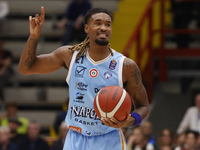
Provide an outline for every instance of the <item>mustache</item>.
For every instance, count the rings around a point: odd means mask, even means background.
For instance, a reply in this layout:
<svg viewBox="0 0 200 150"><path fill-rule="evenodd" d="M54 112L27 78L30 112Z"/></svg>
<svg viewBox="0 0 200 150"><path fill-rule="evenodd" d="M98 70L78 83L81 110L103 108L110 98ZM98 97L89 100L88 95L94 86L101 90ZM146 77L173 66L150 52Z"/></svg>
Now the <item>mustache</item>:
<svg viewBox="0 0 200 150"><path fill-rule="evenodd" d="M108 35L107 31L98 31L97 34L104 34Z"/></svg>

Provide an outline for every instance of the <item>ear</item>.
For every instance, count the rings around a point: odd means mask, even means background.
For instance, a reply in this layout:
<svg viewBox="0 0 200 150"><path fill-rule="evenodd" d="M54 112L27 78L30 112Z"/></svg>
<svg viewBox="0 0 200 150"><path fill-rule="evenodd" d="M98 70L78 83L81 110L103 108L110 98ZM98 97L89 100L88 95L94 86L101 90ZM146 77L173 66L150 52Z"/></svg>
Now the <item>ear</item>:
<svg viewBox="0 0 200 150"><path fill-rule="evenodd" d="M89 32L89 28L87 24L85 24L84 29L85 29L85 33L88 33Z"/></svg>

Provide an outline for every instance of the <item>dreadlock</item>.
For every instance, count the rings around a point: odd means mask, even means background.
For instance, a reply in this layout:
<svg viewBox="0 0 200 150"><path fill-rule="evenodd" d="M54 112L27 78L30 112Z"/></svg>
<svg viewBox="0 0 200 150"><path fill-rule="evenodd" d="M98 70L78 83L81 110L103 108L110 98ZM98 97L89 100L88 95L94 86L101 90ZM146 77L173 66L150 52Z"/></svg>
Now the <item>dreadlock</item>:
<svg viewBox="0 0 200 150"><path fill-rule="evenodd" d="M77 62L83 55L86 51L87 47L89 47L89 37L87 36L84 41L69 48L71 50L74 52L75 51L79 51L76 57L76 61L74 62L78 63ZM99 8L94 8L90 10L89 10L85 16L85 24L87 24L90 18L93 14L100 13L102 12L108 14L111 18L113 21L113 18L111 14L107 9ZM108 44L108 47L111 54L113 57L113 52L111 48L111 46L112 45Z"/></svg>

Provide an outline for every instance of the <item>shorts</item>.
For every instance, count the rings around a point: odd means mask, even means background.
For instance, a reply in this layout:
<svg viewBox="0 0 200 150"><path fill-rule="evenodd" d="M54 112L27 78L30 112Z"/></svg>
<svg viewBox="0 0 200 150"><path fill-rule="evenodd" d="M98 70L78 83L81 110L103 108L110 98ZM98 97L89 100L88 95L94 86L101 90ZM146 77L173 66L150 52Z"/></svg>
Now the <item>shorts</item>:
<svg viewBox="0 0 200 150"><path fill-rule="evenodd" d="M69 131L65 140L65 142L63 150L127 150L126 142L123 134L121 130L119 129L120 130L115 130L108 133L102 135L90 136L85 136L79 133L72 130L69 130Z"/></svg>

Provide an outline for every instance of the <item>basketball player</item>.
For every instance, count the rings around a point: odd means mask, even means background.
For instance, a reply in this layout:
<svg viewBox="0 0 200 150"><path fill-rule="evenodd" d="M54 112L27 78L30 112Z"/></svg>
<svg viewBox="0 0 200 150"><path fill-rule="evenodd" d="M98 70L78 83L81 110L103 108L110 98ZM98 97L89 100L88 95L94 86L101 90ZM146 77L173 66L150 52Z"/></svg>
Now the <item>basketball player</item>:
<svg viewBox="0 0 200 150"><path fill-rule="evenodd" d="M113 19L111 15L107 10L100 8L95 8L87 12L85 19L85 31L88 36L83 42L74 46L64 46L57 49L51 53L38 56L36 56L36 49L40 36L45 16L45 12L44 7L41 7L41 15L36 14L35 17L29 17L30 27L30 35L24 50L21 56L18 69L23 75L49 73L57 70L62 67L68 68L67 82L69 86L70 102L68 112L65 120L70 129L66 138L63 150L125 150L126 148L125 140L120 129L122 127L126 127L141 124L139 123L149 115L149 105L146 92L141 80L140 72L135 62L112 49L109 44L112 32L112 23ZM124 121L120 122L113 117L100 120L95 113L93 106L94 97L98 91L104 87L110 85L119 86L125 88L132 98L135 109Z"/></svg>

